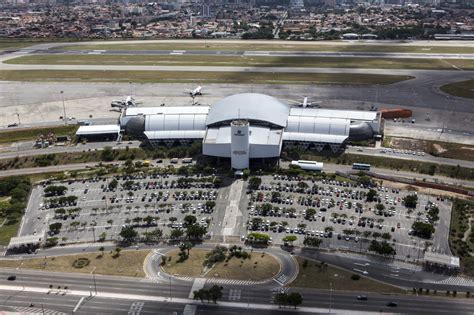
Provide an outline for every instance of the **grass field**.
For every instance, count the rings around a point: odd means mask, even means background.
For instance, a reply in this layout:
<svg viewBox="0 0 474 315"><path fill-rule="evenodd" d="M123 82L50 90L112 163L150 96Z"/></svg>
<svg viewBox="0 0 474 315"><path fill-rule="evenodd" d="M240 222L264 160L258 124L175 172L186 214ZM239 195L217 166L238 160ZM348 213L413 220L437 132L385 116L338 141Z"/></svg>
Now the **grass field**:
<svg viewBox="0 0 474 315"><path fill-rule="evenodd" d="M458 143L443 142L439 141L421 140L405 138L389 137L384 137L384 146L392 148L413 150L426 152L432 155L442 157L461 160L474 161L474 146Z"/></svg>
<svg viewBox="0 0 474 315"><path fill-rule="evenodd" d="M119 256L115 256L115 252L105 251L103 257L101 252L97 252L84 254L50 257L46 259L42 258L27 259L23 260L22 268L27 269L33 269L58 272L74 272L85 273L89 277L92 270L96 267L95 274L137 277L144 277L143 265L145 258L150 251L148 250L131 250L129 251L121 251ZM4 260L0 260L0 267L7 268L17 268L21 263L21 261ZM73 262L79 258L85 258L89 259L89 265L82 268L77 268L73 267Z"/></svg>
<svg viewBox="0 0 474 315"><path fill-rule="evenodd" d="M21 218L17 219L19 220L12 224L7 224L7 221L5 221L5 218L0 217L0 245L8 245L10 241L11 237L12 237L16 236L18 228L19 228Z"/></svg>
<svg viewBox="0 0 474 315"><path fill-rule="evenodd" d="M311 67L334 68L366 68L389 69L430 69L453 70L453 66L467 70L474 69L474 60L464 59L388 59L382 58L316 57L296 57L250 56L207 56L183 55L179 56L173 55L164 56L156 55L30 55L16 58L5 61L5 63L14 64L36 64L59 65L131 65L154 66L241 66L264 67Z"/></svg>
<svg viewBox="0 0 474 315"><path fill-rule="evenodd" d="M45 135L49 132L53 132L57 135L66 135L73 136L79 127L76 125L68 125L66 126L56 126L36 128L28 128L22 129L6 130L0 131L0 144L16 142L17 141L22 141L35 140L38 135L43 134Z"/></svg>
<svg viewBox="0 0 474 315"><path fill-rule="evenodd" d="M234 43L224 43L217 41L202 41L198 43L150 43L128 44L113 43L84 45L77 45L58 47L53 49L66 50L164 50L207 50L230 51L316 51L339 52L388 52L411 53L474 53L474 48L458 46L457 47L441 46L424 46L392 45L373 45L355 44L349 45L345 43L323 44L314 43L290 42L282 44L276 44L269 41L266 43L258 43L241 41Z"/></svg>
<svg viewBox="0 0 474 315"><path fill-rule="evenodd" d="M345 153L337 156L325 154L319 154L312 152L303 152L298 155L291 154L290 158L297 159L314 160L318 160L322 162L350 165L354 163L363 163L372 165L373 167L377 167L394 170L407 171L424 174L438 175L467 180L474 180L474 169L447 165L443 165L434 163L400 159L385 157L370 156L366 155L350 154Z"/></svg>
<svg viewBox="0 0 474 315"><path fill-rule="evenodd" d="M88 71L82 70L78 71L54 70L8 70L6 71L0 71L0 80L5 81L25 81L42 82L46 81L51 82L57 81L82 82L128 82L132 81L136 83L185 83L189 82L216 83L220 83L271 84L323 84L346 85L372 85L377 84L384 85L411 79L411 76L366 74L320 73L313 74L309 73L279 73L277 77L274 73L246 72L199 72L185 71L181 72L173 71Z"/></svg>
<svg viewBox="0 0 474 315"><path fill-rule="evenodd" d="M460 257L462 267L465 274L474 278L474 256L472 256L474 252L474 202L460 199L456 199L453 204L451 215L451 220L449 240L450 247L454 255Z"/></svg>
<svg viewBox="0 0 474 315"><path fill-rule="evenodd" d="M304 268L304 263L305 259L301 257L296 257L299 265L299 273L295 281L291 283L291 287L305 287L330 290L330 283L333 290L353 291L360 292L397 293L402 294L407 292L402 289L361 276L359 280L352 280L351 277L354 273L336 267L325 265L323 267L319 261L307 259L307 266Z"/></svg>
<svg viewBox="0 0 474 315"><path fill-rule="evenodd" d="M197 249L192 249L188 259L183 262L177 262L179 250L166 255L171 258L163 268L169 274L182 276L216 278L259 281L268 279L277 274L280 268L279 262L272 256L267 254L262 255L260 252L253 252L250 259L242 260L235 257L231 259L228 263L222 262L216 264L208 273L204 274L205 270L203 264L206 254L210 251Z"/></svg>
<svg viewBox="0 0 474 315"><path fill-rule="evenodd" d="M468 81L464 81L456 82L452 83L441 86L440 89L444 92L452 95L455 96L474 99L474 80L466 80Z"/></svg>
<svg viewBox="0 0 474 315"><path fill-rule="evenodd" d="M0 40L0 51L8 50L12 50L26 47L39 43L37 42L31 41L11 40Z"/></svg>

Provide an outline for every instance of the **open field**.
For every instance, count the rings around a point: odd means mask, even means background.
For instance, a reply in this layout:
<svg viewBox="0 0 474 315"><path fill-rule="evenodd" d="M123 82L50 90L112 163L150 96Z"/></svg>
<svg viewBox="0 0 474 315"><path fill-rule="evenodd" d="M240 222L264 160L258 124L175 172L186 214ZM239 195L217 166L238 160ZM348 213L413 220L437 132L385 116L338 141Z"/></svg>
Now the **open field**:
<svg viewBox="0 0 474 315"><path fill-rule="evenodd" d="M82 152L54 153L40 155L6 159L0 160L0 169L4 170L7 169L14 169L36 167L40 167L60 165L75 164L94 162L99 162L103 161L102 155L102 151L86 151ZM148 157L148 152L144 150L136 148L134 148L127 150L113 150L113 160L117 160L138 159L142 160Z"/></svg>
<svg viewBox="0 0 474 315"><path fill-rule="evenodd" d="M119 42L103 44L77 45L58 47L53 49L66 50L165 50L210 50L233 51L314 51L337 52L388 52L411 53L474 53L474 48L458 46L457 47L435 46L382 45L352 44L347 44L344 42L336 42L324 44L318 43L307 43L289 42L282 44L276 44L269 41L266 44L261 42L257 43L241 41L234 43L219 43L219 41L208 41L204 40L198 43L152 43L124 44Z"/></svg>
<svg viewBox="0 0 474 315"><path fill-rule="evenodd" d="M295 160L301 159L308 160L319 160L323 162L347 165L350 165L354 163L361 163L370 164L374 167L403 171L409 171L424 174L434 175L436 174L454 178L470 180L474 180L474 169L466 168L458 166L443 165L434 163L411 160L398 159L386 157L381 157L365 155L351 154L346 153L338 155L310 152L293 152L287 156ZM287 151L282 153L286 155Z"/></svg>
<svg viewBox="0 0 474 315"><path fill-rule="evenodd" d="M266 56L224 56L168 55L164 56L158 55L32 55L11 59L3 62L9 64L36 64L59 65L132 65L155 66L242 66L265 67L311 67L334 68L365 68L388 69L428 69L451 70L455 67L467 70L474 69L474 60L464 59L392 59L378 58L324 57L288 57Z"/></svg>
<svg viewBox="0 0 474 315"><path fill-rule="evenodd" d="M196 82L207 83L231 83L274 84L307 84L362 85L372 85L376 84L381 85L390 84L406 80L413 79L413 76L364 74L326 73L279 73L277 77L272 73L248 72L227 72L167 71L112 71L60 70L7 70L5 71L0 71L0 80L5 81L25 81L42 82L46 81L51 82L58 81L62 82L66 81L73 82L128 82L132 81L135 83L188 83Z"/></svg>
<svg viewBox="0 0 474 315"><path fill-rule="evenodd" d="M454 255L460 257L463 269L463 273L472 277L474 276L474 258L472 255L474 252L474 202L460 199L455 199L451 215L451 220L449 240L450 247Z"/></svg>
<svg viewBox="0 0 474 315"><path fill-rule="evenodd" d="M384 146L397 149L420 151L426 152L432 155L447 158L471 161L474 161L474 146L456 143L443 142L439 141L420 140L405 138L385 137L384 142Z"/></svg>
<svg viewBox="0 0 474 315"><path fill-rule="evenodd" d="M468 80L466 81L456 82L444 85L439 88L444 92L452 95L455 96L474 99L474 80Z"/></svg>
<svg viewBox="0 0 474 315"><path fill-rule="evenodd" d="M351 277L354 273L335 267L327 265L322 266L321 262L309 259L306 259L298 256L297 259L299 266L299 273L295 281L291 283L291 287L306 287L330 290L330 284L332 284L332 290L337 290L363 292L371 292L398 293L402 294L406 292L399 288L386 284L361 276L359 280L352 280ZM304 261L307 260L307 266L304 268Z"/></svg>
<svg viewBox="0 0 474 315"><path fill-rule="evenodd" d="M5 218L1 218L0 216L0 245L8 245L10 241L11 237L12 237L16 236L18 228L19 228L20 222L19 220L14 222L15 223L8 223L7 225L7 219Z"/></svg>
<svg viewBox="0 0 474 315"><path fill-rule="evenodd" d="M22 268L27 269L33 269L58 272L75 272L84 273L89 275L95 267L95 274L137 277L144 277L143 264L145 258L148 254L150 250L132 250L128 251L123 251L117 256L115 251L105 251L103 256L100 251L93 253L52 257L46 259L42 258L26 259L22 261L16 260L0 260L0 267L7 268L17 268L23 262ZM82 268L77 268L73 267L73 262L80 258L87 258L90 263Z"/></svg>
<svg viewBox="0 0 474 315"><path fill-rule="evenodd" d="M167 273L178 276L217 278L259 281L269 279L278 273L280 267L279 263L273 256L256 252L251 253L251 259L240 259L233 257L228 263L222 262L216 264L210 271L206 270L203 263L209 250L191 249L189 257L185 262L178 262L178 250L166 256L171 258L163 268Z"/></svg>
<svg viewBox="0 0 474 315"><path fill-rule="evenodd" d="M57 135L67 135L71 136L74 135L78 128L78 126L74 124L74 125L61 126L57 126L37 128L28 128L22 129L6 130L0 131L0 144L10 143L18 141L27 141L29 140L34 141L39 134L47 135L51 131Z"/></svg>

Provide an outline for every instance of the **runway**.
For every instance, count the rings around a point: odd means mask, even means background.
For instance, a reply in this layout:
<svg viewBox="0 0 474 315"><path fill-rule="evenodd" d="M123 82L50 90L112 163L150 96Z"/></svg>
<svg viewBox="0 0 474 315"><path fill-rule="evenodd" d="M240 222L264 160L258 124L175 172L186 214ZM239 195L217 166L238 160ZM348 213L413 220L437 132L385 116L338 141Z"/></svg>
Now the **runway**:
<svg viewBox="0 0 474 315"><path fill-rule="evenodd" d="M237 51L215 50L86 50L41 50L31 50L31 54L73 55L155 55L164 56L168 55L183 56L224 56L237 57L242 56L265 57L294 57L317 58L333 57L334 58L373 58L396 59L474 59L474 54L418 53L399 53L359 52L328 52L296 51Z"/></svg>

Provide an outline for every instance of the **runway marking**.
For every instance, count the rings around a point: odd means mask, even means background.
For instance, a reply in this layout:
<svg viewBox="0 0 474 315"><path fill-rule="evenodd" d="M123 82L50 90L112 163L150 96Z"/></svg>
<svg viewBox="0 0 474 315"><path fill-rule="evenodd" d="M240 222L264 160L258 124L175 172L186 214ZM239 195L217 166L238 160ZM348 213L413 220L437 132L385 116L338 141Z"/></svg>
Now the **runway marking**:
<svg viewBox="0 0 474 315"><path fill-rule="evenodd" d="M182 55L187 52L184 50L175 50L171 52L168 54L173 55Z"/></svg>

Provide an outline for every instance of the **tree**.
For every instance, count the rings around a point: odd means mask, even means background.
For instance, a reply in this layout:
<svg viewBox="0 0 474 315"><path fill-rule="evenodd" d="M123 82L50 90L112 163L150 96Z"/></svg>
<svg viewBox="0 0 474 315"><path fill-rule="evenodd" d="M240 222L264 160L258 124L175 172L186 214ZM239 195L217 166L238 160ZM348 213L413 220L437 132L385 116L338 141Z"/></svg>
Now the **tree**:
<svg viewBox="0 0 474 315"><path fill-rule="evenodd" d="M288 299L288 304L293 305L295 309L300 305L303 303L303 299L300 293L296 292L291 292L288 296L287 301Z"/></svg>
<svg viewBox="0 0 474 315"><path fill-rule="evenodd" d="M291 246L293 246L293 242L297 240L297 236L293 235L288 235L286 236L282 239L285 243L290 242L291 244Z"/></svg>
<svg viewBox="0 0 474 315"><path fill-rule="evenodd" d="M170 238L173 239L177 239L181 238L184 234L184 231L181 229L173 229L170 234Z"/></svg>
<svg viewBox="0 0 474 315"><path fill-rule="evenodd" d="M269 235L261 233L255 232L253 232L249 234L247 239L252 243L267 245L270 239Z"/></svg>
<svg viewBox="0 0 474 315"><path fill-rule="evenodd" d="M426 223L419 221L415 222L414 222L412 226L414 236L415 235L426 239L430 239L432 234L435 230L432 224Z"/></svg>
<svg viewBox="0 0 474 315"><path fill-rule="evenodd" d="M138 235L137 231L135 231L133 227L129 226L125 227L123 227L119 235L123 238L124 242L132 242Z"/></svg>
<svg viewBox="0 0 474 315"><path fill-rule="evenodd" d="M222 298L223 294L222 293L223 288L222 286L214 285L208 290L210 296L214 303L217 303L217 300L221 298Z"/></svg>
<svg viewBox="0 0 474 315"><path fill-rule="evenodd" d="M308 236L304 238L303 244L304 246L313 247L319 247L322 242L322 239L314 237L310 237Z"/></svg>
<svg viewBox="0 0 474 315"><path fill-rule="evenodd" d="M260 186L262 181L260 177L256 177L254 176L249 178L249 186L248 184L249 189L253 190L257 190Z"/></svg>
<svg viewBox="0 0 474 315"><path fill-rule="evenodd" d="M395 256L396 254L396 250L389 244L386 241L380 242L373 240L369 246L368 251L372 251L385 256Z"/></svg>
<svg viewBox="0 0 474 315"><path fill-rule="evenodd" d="M183 220L186 224L187 225L191 225L196 223L197 222L197 218L195 216L191 215L186 215Z"/></svg>
<svg viewBox="0 0 474 315"><path fill-rule="evenodd" d="M281 305L287 305L288 299L288 297L286 293L280 292L282 293L277 293L274 297L274 302L276 305L277 303L280 309L281 307Z"/></svg>
<svg viewBox="0 0 474 315"><path fill-rule="evenodd" d="M316 210L312 208L310 208L306 210L306 219L308 219L313 218L316 213Z"/></svg>
<svg viewBox="0 0 474 315"><path fill-rule="evenodd" d="M377 195L377 192L373 189L369 189L369 191L367 193L366 197L366 201L371 202L373 202L375 199Z"/></svg>
<svg viewBox="0 0 474 315"><path fill-rule="evenodd" d="M413 195L408 195L403 198L403 202L405 206L405 207L415 209L417 205L418 198L416 194L411 194Z"/></svg>
<svg viewBox="0 0 474 315"><path fill-rule="evenodd" d="M113 161L114 159L114 153L111 147L109 146L107 146L103 148L101 155L101 160L104 161Z"/></svg>
<svg viewBox="0 0 474 315"><path fill-rule="evenodd" d="M118 185L118 181L114 178L115 179L111 179L113 180L109 182L108 187L111 190L116 189Z"/></svg>
<svg viewBox="0 0 474 315"><path fill-rule="evenodd" d="M189 239L196 240L200 240L207 232L207 228L198 224L190 224L192 225L188 225L186 229L186 237Z"/></svg>
<svg viewBox="0 0 474 315"><path fill-rule="evenodd" d="M179 245L180 250L185 251L187 251L187 255L189 256L190 250L191 248L192 250L193 244L190 242L185 242Z"/></svg>
<svg viewBox="0 0 474 315"><path fill-rule="evenodd" d="M58 234L62 227L62 223L58 222L54 223L49 226L50 231L55 234Z"/></svg>

